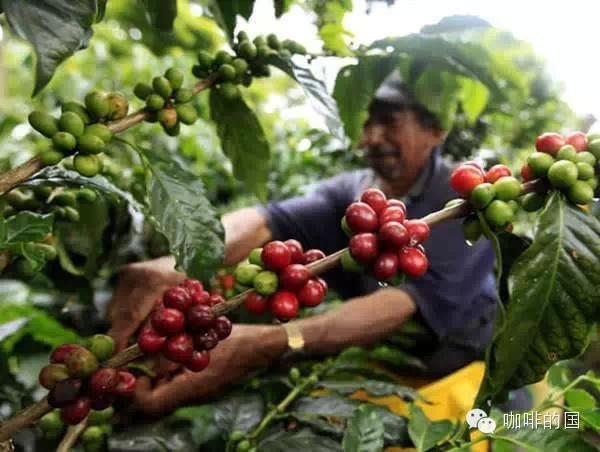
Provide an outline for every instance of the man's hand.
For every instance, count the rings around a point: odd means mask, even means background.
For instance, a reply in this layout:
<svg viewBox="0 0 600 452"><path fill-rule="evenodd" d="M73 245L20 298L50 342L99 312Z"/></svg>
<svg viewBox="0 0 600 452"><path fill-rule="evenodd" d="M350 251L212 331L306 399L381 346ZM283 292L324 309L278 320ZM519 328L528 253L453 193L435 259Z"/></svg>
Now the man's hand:
<svg viewBox="0 0 600 452"><path fill-rule="evenodd" d="M180 284L186 277L183 273L174 272L174 260L169 257L145 262L134 263L125 266L120 271L117 286L108 306L108 318L111 324L111 328L108 334L115 339L116 350L119 351L126 347L128 339L139 327L153 308L156 300L170 287Z"/></svg>
<svg viewBox="0 0 600 452"><path fill-rule="evenodd" d="M244 376L252 369L268 366L271 362L285 351L287 342L285 331L281 327L266 325L234 325L231 335L211 351L211 362L208 368L199 373L195 373L185 370L170 379L161 379L154 388L149 378L145 377L138 377L135 399L136 406L147 414L154 416L163 415L183 405L193 403L200 403L202 400L218 396L232 384Z"/></svg>

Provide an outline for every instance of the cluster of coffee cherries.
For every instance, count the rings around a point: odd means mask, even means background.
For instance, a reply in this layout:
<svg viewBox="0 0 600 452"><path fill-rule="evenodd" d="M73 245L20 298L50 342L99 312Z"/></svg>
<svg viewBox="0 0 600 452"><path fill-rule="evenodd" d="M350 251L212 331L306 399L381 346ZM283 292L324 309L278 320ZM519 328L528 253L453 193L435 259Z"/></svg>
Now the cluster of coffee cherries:
<svg viewBox="0 0 600 452"><path fill-rule="evenodd" d="M65 344L56 348L50 355L50 363L42 368L39 375L39 382L41 386L49 390L48 401L51 407L60 410L60 418L64 424L73 425L80 423L88 416L91 410L103 410L113 405L118 398L131 398L135 392L136 382L134 375L125 370L102 366L101 362L111 358L114 352L114 341L107 335L94 335L86 341L86 345L76 344Z"/></svg>
<svg viewBox="0 0 600 452"><path fill-rule="evenodd" d="M539 178L547 183L549 188L561 190L572 204L583 205L589 204L592 200L599 180L596 175L596 167L600 152L600 137L588 136L582 132L574 132L566 136L556 133L545 133L537 137L535 145L536 151L529 156L526 164L522 168L521 175L524 182ZM535 211L542 207L548 193L538 192L525 195L522 204L524 209L528 211Z"/></svg>
<svg viewBox="0 0 600 452"><path fill-rule="evenodd" d="M429 225L421 220L406 220L406 205L400 200L388 199L380 189L371 188L363 192L359 200L349 205L341 222L341 227L350 238L347 251L342 255L341 263L345 271L368 272L378 281L391 282L399 273L411 277L420 277L427 271L428 261L422 244L429 236Z"/></svg>
<svg viewBox="0 0 600 452"><path fill-rule="evenodd" d="M213 74L218 74L216 89L226 98L232 100L240 96L238 85L250 86L254 77L269 77L271 72L268 63L269 57L278 55L283 58L289 58L293 54L303 54L307 52L302 45L294 41L288 40L281 42L276 35L258 36L251 40L246 32L242 31L237 34L237 39L233 46L234 55L224 50L218 51L214 56L203 50L198 55L198 64L192 68L193 75L199 78L206 78Z"/></svg>
<svg viewBox="0 0 600 452"><path fill-rule="evenodd" d="M167 289L163 294L161 299L157 300L157 306L139 332L137 339L137 343L141 351L147 354L161 353L164 357L173 362L183 365L190 371L199 372L205 369L210 363L210 351L216 347L219 341L226 339L231 333L233 323L225 316L216 316L212 307L225 301L221 295L211 295L204 288L200 281L188 279L179 285Z"/></svg>
<svg viewBox="0 0 600 452"><path fill-rule="evenodd" d="M184 73L176 68L170 68L161 76L153 77L151 85L144 83L137 83L134 89L134 95L146 103L146 109L150 114L146 120L152 123L156 122L160 123L164 131L170 136L178 136L180 132L181 124L192 125L198 118L198 114L196 109L190 102L194 95L192 90L183 86L184 80Z"/></svg>
<svg viewBox="0 0 600 452"><path fill-rule="evenodd" d="M78 438L77 443L81 445L86 452L97 452L106 450L105 445L106 438L112 434L112 421L114 414L114 407L109 407L103 410L90 410L87 418L86 427ZM63 436L66 430L66 426L61 418L59 409L54 409L42 417L39 421L38 425L45 439L54 440Z"/></svg>
<svg viewBox="0 0 600 452"><path fill-rule="evenodd" d="M32 111L28 117L29 123L33 128L44 136L52 140L52 148L42 151L39 155L41 162L46 166L58 164L65 157L75 155L73 162L75 170L85 177L93 177L102 170L102 161L98 155L105 151L107 145L112 139L113 133L105 123L123 118L128 114L129 106L127 99L118 93L109 93L93 91L87 94L84 100L85 105L75 102L67 102L61 105L62 112L58 118L44 111Z"/></svg>
<svg viewBox="0 0 600 452"><path fill-rule="evenodd" d="M516 214L520 207L518 201L521 191L521 182L513 176L509 168L501 164L495 165L486 171L479 163L470 161L460 164L452 173L450 177L451 187L464 199L468 201L473 212L482 212L489 226L494 230L511 229ZM482 231L480 221L476 215L468 215L463 221L463 232L468 242L475 242L481 237ZM453 204L454 200L447 203L448 207Z"/></svg>
<svg viewBox="0 0 600 452"><path fill-rule="evenodd" d="M211 295L214 294L222 295L226 299L232 298L234 296L238 293L242 292L247 289L239 285L236 289L236 281L233 273L235 270L235 266L231 268L222 268L217 271L214 278L210 282L210 291Z"/></svg>
<svg viewBox="0 0 600 452"><path fill-rule="evenodd" d="M271 315L281 321L289 321L297 316L301 307L316 307L323 301L328 289L327 283L319 277L313 276L307 265L326 257L321 250L313 249L304 251L303 246L297 240L291 239L284 241L272 241L259 248L252 250L246 262L239 263L234 272L236 290L240 292L251 291L245 296L244 303L248 311L256 315L261 315L270 310Z"/></svg>

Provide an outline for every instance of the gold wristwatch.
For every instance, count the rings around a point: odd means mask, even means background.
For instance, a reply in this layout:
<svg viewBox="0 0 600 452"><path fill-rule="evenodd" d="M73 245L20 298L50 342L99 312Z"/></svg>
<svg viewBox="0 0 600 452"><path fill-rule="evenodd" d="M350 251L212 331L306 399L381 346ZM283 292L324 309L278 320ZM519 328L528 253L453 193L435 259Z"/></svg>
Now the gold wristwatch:
<svg viewBox="0 0 600 452"><path fill-rule="evenodd" d="M287 336L288 352L295 354L296 353L302 353L305 343L303 336L299 328L296 323L285 323L281 325L285 329Z"/></svg>

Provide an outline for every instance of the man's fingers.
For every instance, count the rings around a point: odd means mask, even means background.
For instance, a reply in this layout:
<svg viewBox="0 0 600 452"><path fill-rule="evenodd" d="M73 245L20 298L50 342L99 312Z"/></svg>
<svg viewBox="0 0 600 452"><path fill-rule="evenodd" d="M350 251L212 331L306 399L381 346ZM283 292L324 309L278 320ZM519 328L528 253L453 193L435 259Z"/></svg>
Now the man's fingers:
<svg viewBox="0 0 600 452"><path fill-rule="evenodd" d="M186 377L182 374L176 377L168 383L162 383L152 388L152 381L147 377L139 377L137 380L136 390L134 398L136 405L145 412L152 415L159 415L174 410L180 404L182 391L186 391Z"/></svg>
<svg viewBox="0 0 600 452"><path fill-rule="evenodd" d="M112 337L115 342L115 354L126 348L128 344L128 340L131 335L135 330L113 327L107 332L108 336Z"/></svg>

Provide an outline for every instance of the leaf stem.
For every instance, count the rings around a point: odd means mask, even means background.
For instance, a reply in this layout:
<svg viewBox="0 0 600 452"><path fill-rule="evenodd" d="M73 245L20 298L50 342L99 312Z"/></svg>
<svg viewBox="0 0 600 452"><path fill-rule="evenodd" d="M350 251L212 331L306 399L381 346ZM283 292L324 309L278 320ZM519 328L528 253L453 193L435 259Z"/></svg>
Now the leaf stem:
<svg viewBox="0 0 600 452"><path fill-rule="evenodd" d="M0 176L0 196L11 190L11 189L25 181L45 167L41 161L39 156L35 156L22 164L1 175ZM119 120L107 123L108 128L115 133L122 132L150 118L150 113L145 109L141 109L126 116ZM194 85L191 89L194 94L197 94L213 85L219 74L212 74L212 75Z"/></svg>
<svg viewBox="0 0 600 452"><path fill-rule="evenodd" d="M83 432L87 426L87 416L82 422L76 425L69 426L65 435L61 441L58 447L56 452L69 452L76 442L78 438Z"/></svg>

